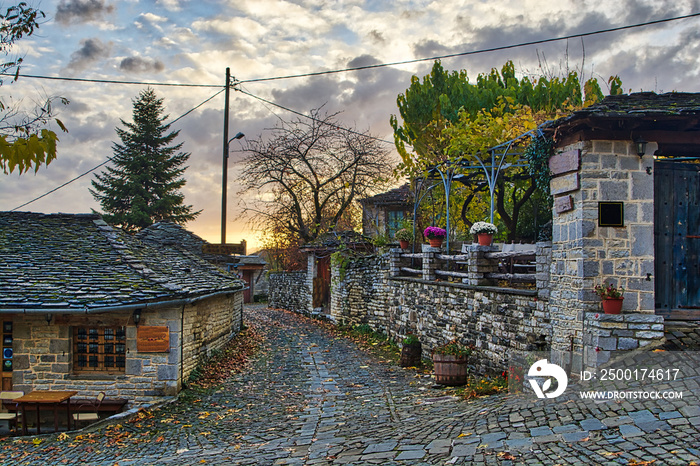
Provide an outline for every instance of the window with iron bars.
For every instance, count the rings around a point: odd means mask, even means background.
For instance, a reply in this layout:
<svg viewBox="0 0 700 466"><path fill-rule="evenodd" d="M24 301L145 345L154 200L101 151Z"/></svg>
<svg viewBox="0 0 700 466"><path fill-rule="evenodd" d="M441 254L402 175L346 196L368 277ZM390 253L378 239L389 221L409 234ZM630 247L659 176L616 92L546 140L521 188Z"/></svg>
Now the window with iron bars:
<svg viewBox="0 0 700 466"><path fill-rule="evenodd" d="M124 327L73 327L73 352L74 360L73 364L74 372L85 373L99 372L104 373L123 373L125 369L126 341L126 332Z"/></svg>

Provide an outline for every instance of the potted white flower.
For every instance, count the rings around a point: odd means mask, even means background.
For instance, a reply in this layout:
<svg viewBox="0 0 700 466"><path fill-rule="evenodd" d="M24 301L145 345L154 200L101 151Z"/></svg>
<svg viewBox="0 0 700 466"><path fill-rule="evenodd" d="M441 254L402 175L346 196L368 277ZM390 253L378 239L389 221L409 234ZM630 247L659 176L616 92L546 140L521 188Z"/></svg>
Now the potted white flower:
<svg viewBox="0 0 700 466"><path fill-rule="evenodd" d="M494 236L498 231L497 227L493 224L488 222L479 221L479 222L474 223L470 229L470 234L477 235L478 239L478 243L481 245L487 246L491 245Z"/></svg>

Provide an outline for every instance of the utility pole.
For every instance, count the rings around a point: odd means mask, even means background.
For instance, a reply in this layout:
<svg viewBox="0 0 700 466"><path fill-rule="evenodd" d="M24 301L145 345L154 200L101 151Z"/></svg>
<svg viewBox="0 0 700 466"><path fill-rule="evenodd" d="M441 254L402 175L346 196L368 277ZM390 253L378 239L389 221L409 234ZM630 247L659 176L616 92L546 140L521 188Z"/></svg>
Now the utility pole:
<svg viewBox="0 0 700 466"><path fill-rule="evenodd" d="M221 244L226 244L226 222L227 200L227 173L228 167L229 145L228 130L229 132L229 102L230 80L230 69L228 66L226 69L225 96L224 125L223 136L223 162L222 185L222 201L221 224Z"/></svg>

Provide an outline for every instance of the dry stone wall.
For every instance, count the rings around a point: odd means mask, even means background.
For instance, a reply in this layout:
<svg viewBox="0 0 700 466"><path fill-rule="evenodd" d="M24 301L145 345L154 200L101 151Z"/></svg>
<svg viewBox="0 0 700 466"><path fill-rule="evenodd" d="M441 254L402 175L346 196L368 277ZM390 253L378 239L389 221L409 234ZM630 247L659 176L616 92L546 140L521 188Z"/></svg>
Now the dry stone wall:
<svg viewBox="0 0 700 466"><path fill-rule="evenodd" d="M311 275L311 284L309 286L308 273L304 271L296 272L270 272L269 276L270 290L269 298L268 302L271 307L280 308L302 313L308 313L311 309L311 298L313 282L313 275Z"/></svg>
<svg viewBox="0 0 700 466"><path fill-rule="evenodd" d="M482 371L501 371L507 368L509 354L518 351L542 350L548 347L551 336L546 300L539 300L535 290L519 290L399 277L390 277L390 254L357 258L345 265L341 275L337 267L332 269L333 285L331 315L334 320L354 325L367 324L374 329L385 333L399 342L409 333L417 335L423 344L424 357L429 357L432 348L455 339L474 345L480 350Z"/></svg>

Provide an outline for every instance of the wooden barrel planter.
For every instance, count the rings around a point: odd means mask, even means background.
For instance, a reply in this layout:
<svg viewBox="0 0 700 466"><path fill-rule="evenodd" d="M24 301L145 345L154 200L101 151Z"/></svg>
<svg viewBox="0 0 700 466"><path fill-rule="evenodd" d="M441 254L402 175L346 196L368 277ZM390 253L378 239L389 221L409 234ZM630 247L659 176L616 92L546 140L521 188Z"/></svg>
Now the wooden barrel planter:
<svg viewBox="0 0 700 466"><path fill-rule="evenodd" d="M453 355L449 355L433 353L434 372L437 384L453 386L462 385L466 384L468 373L468 357L457 357Z"/></svg>
<svg viewBox="0 0 700 466"><path fill-rule="evenodd" d="M416 367L421 364L422 346L420 342L410 344L404 344L402 348L400 362L400 367Z"/></svg>

